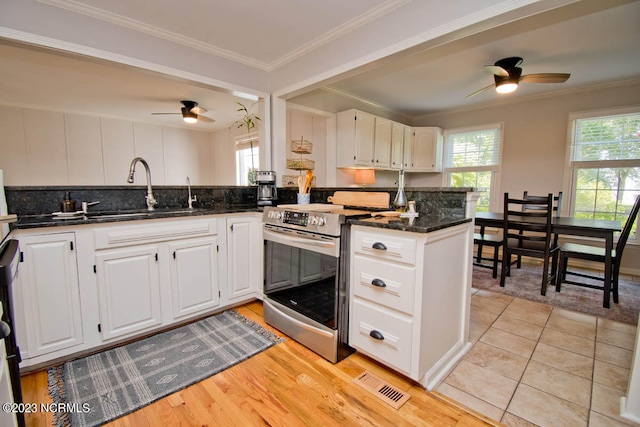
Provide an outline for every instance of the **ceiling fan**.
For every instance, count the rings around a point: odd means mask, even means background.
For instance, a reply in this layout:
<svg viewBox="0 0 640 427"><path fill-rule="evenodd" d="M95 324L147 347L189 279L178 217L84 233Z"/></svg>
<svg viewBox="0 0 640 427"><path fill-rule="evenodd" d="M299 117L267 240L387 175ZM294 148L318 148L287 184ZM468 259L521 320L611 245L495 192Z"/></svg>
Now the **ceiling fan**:
<svg viewBox="0 0 640 427"><path fill-rule="evenodd" d="M208 117L201 115L207 112L205 108L198 106L198 103L194 101L184 100L180 102L184 105L181 109L181 113L150 113L153 115L178 114L182 114L183 120L187 123L195 123L200 120L200 121L207 122L211 123L215 121L215 120Z"/></svg>
<svg viewBox="0 0 640 427"><path fill-rule="evenodd" d="M523 58L517 57L510 57L499 60L493 65L485 65L486 69L491 72L494 76L495 83L479 90L467 96L469 98L479 94L495 86L497 93L508 93L516 90L520 82L531 83L564 83L570 76L570 74L562 73L545 73L522 75L522 68L518 67L523 63Z"/></svg>

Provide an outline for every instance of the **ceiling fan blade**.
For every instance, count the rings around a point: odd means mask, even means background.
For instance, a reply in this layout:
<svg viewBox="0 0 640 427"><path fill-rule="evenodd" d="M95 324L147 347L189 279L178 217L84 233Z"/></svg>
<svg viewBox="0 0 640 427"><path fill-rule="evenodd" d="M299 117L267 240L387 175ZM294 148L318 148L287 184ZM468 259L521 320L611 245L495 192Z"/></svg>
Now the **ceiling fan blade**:
<svg viewBox="0 0 640 427"><path fill-rule="evenodd" d="M487 86L465 97L466 98L470 98L479 94L485 91L494 87L495 87L495 83L491 85Z"/></svg>
<svg viewBox="0 0 640 427"><path fill-rule="evenodd" d="M197 118L199 122L200 121L204 122L211 123L215 122L215 120L205 116L200 115L199 114Z"/></svg>
<svg viewBox="0 0 640 427"><path fill-rule="evenodd" d="M206 113L208 110L204 108L197 105L196 105L190 109L191 112L195 114L200 115Z"/></svg>
<svg viewBox="0 0 640 427"><path fill-rule="evenodd" d="M158 112L154 112L156 113L151 113L151 115L171 115L182 114L180 113L170 113Z"/></svg>
<svg viewBox="0 0 640 427"><path fill-rule="evenodd" d="M508 77L509 75L508 71L503 68L499 66L493 65L484 65L485 69L492 73L492 74L505 77Z"/></svg>
<svg viewBox="0 0 640 427"><path fill-rule="evenodd" d="M570 76L570 74L562 73L541 73L539 74L533 74L525 75L520 78L520 82L535 83L562 83L566 81Z"/></svg>

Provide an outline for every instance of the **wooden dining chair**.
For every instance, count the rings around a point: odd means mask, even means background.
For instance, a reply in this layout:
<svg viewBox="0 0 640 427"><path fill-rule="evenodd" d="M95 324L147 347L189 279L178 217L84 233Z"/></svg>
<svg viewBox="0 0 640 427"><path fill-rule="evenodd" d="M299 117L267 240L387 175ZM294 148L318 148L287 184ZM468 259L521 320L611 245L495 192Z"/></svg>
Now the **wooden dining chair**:
<svg viewBox="0 0 640 427"><path fill-rule="evenodd" d="M593 284L575 281L566 279L568 275L591 279L604 282L604 278L591 274L568 270L568 262L570 258L580 259L588 261L599 262L604 264L605 260L605 248L596 247L582 244L564 243L560 248L558 278L556 284L556 291L560 291L562 283L566 283L589 288L604 290L604 285ZM610 290L613 295L613 301L617 304L619 300L618 293L618 288L620 265L622 254L634 223L636 221L640 207L640 196L638 196L635 201L627 220L618 239L616 246L611 252L612 265L611 286Z"/></svg>
<svg viewBox="0 0 640 427"><path fill-rule="evenodd" d="M474 234L474 244L477 245L477 253L475 257L473 265L480 267L492 269L492 277L497 279L498 265L500 261L499 249L503 246L503 236L500 234L486 233L485 226L480 226L479 232ZM483 252L484 245L493 248L493 252L492 256L485 256Z"/></svg>
<svg viewBox="0 0 640 427"><path fill-rule="evenodd" d="M552 282L555 286L559 247L553 243L552 232L553 196L550 192L547 196L530 196L526 199L517 199L509 198L509 193L504 193L504 212L503 229L504 241L502 266L500 282L500 286L504 287L506 279L510 272L513 256L525 256L543 259L543 269L541 289L541 295L546 295L547 284ZM523 209L524 205L536 206L535 209Z"/></svg>
<svg viewBox="0 0 640 427"><path fill-rule="evenodd" d="M553 216L557 217L561 216L562 200L563 192L558 192L558 194L553 197ZM525 205L521 208L525 211L531 211L540 210L540 206L536 205ZM544 196L535 196L529 195L527 189L523 193L523 199L527 199L533 197L546 197ZM553 237L554 245L557 246L559 239L559 235L554 233ZM517 268L521 268L521 256L518 256L517 263Z"/></svg>

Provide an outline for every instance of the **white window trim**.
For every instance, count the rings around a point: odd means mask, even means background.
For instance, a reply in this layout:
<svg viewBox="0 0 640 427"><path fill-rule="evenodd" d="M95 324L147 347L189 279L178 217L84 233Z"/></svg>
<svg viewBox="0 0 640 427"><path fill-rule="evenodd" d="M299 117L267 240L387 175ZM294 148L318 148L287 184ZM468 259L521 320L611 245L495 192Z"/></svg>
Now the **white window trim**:
<svg viewBox="0 0 640 427"><path fill-rule="evenodd" d="M443 133L445 144L447 143L448 135L452 134L472 132L498 128L500 131L500 136L498 158L498 164L493 166L481 167L448 168L443 166L442 181L442 187L449 187L450 178L449 173L449 169L460 171L492 171L491 192L489 202L489 211L502 211L503 198L501 194L500 184L501 182L501 168L503 159L504 139L504 122L497 122L495 123L450 129L446 129ZM443 156L446 156L447 149L446 144L443 148ZM443 164L446 165L445 159L443 159Z"/></svg>
<svg viewBox="0 0 640 427"><path fill-rule="evenodd" d="M565 159L565 168L563 188L564 194L570 196L565 198L565 205L562 209L567 208L570 216L574 216L575 206L574 187L576 176L577 168L583 168L591 166L595 168L640 167L640 160L614 160L592 161L573 161L573 143L576 120L598 117L620 115L638 113L640 110L640 105L636 105L607 109L601 109L569 113L568 120ZM638 232L635 239L631 235L626 244L635 245L640 245L640 232ZM585 240L590 240L590 238L585 238Z"/></svg>
<svg viewBox="0 0 640 427"><path fill-rule="evenodd" d="M573 113L569 113L567 124L567 138L565 150L564 173L564 181L562 185L564 193L569 195L568 200L564 201L563 212L567 209L571 217L575 209L575 202L576 197L574 189L575 176L574 167L584 167L588 162L575 162L572 160L573 156L573 143L574 121L581 119L588 119L593 117L614 116L624 114L630 114L640 112L640 105L613 108L609 108L585 111L578 111ZM601 167L617 167L636 166L634 160L613 160L598 162ZM628 164L630 162L635 164Z"/></svg>

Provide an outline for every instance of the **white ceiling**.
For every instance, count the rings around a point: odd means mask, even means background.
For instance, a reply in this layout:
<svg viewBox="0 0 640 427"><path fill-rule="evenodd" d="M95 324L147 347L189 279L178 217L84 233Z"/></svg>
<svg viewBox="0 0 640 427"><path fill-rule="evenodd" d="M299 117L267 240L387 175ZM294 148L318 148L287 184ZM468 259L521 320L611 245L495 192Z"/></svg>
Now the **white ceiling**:
<svg viewBox="0 0 640 427"><path fill-rule="evenodd" d="M477 106L498 101L497 93L489 91L470 99L464 97L494 80L482 67L506 56L524 57L523 74L546 72L571 73L571 78L564 84L522 84L512 98L640 78L640 0L584 0L571 5L408 55L398 54L327 83L330 90L321 90L326 97L341 94L341 108L351 100L360 100L410 118L442 110ZM258 13L255 0L201 0L138 2L124 0L40 0L47 3L187 45L266 71L286 66L288 61L405 3L410 0L261 0ZM179 112L181 99L193 100L209 110L206 115L216 120L213 125L197 124L197 128L211 130L230 126L238 117L236 102L252 103L212 87L158 75L119 65L0 41L0 104L34 107L181 126L181 116L151 116L152 112ZM303 95L292 100L304 104L310 97Z"/></svg>

